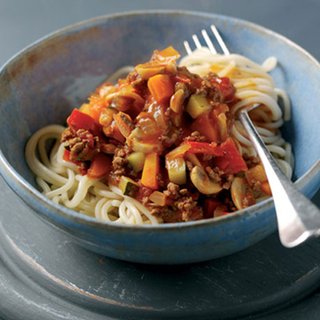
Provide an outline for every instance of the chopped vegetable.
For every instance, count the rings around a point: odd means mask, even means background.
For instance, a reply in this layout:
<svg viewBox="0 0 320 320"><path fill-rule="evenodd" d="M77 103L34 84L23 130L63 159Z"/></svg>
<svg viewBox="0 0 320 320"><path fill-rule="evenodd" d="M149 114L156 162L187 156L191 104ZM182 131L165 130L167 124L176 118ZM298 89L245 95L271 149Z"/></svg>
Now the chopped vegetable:
<svg viewBox="0 0 320 320"><path fill-rule="evenodd" d="M227 118L225 114L226 113L220 113L217 117L217 122L219 130L220 139L221 141L225 141L227 138L228 137Z"/></svg>
<svg viewBox="0 0 320 320"><path fill-rule="evenodd" d="M221 202L216 199L210 198L206 198L204 202L203 210L204 216L204 218L213 218L215 209L220 205L221 205Z"/></svg>
<svg viewBox="0 0 320 320"><path fill-rule="evenodd" d="M145 159L145 153L141 152L132 152L127 158L129 164L133 169L136 173L142 171L144 165Z"/></svg>
<svg viewBox="0 0 320 320"><path fill-rule="evenodd" d="M134 127L133 124L131 117L127 114L123 112L119 112L113 115L114 120L116 124L116 125L120 132L125 138L129 136Z"/></svg>
<svg viewBox="0 0 320 320"><path fill-rule="evenodd" d="M102 153L98 153L93 159L87 173L89 177L95 179L99 179L108 176L112 169L112 158Z"/></svg>
<svg viewBox="0 0 320 320"><path fill-rule="evenodd" d="M166 163L166 167L168 171L169 180L174 183L180 185L185 184L187 179L186 174L186 166L185 162L183 158L176 158L174 159L168 160L167 158Z"/></svg>
<svg viewBox="0 0 320 320"><path fill-rule="evenodd" d="M64 149L63 158L64 161L71 161L70 158L70 151L66 149Z"/></svg>
<svg viewBox="0 0 320 320"><path fill-rule="evenodd" d="M142 152L146 154L149 153L156 152L160 152L161 148L161 145L158 143L152 141L150 142L146 142L142 141L137 138L133 138L129 141L128 145L130 145L135 152Z"/></svg>
<svg viewBox="0 0 320 320"><path fill-rule="evenodd" d="M195 154L186 154L186 159L191 162L194 166L197 166L202 167L202 165L199 160Z"/></svg>
<svg viewBox="0 0 320 320"><path fill-rule="evenodd" d="M262 182L267 181L267 177L264 169L262 165L260 164L257 165L247 170L245 174L248 181L250 185L252 185L257 181Z"/></svg>
<svg viewBox="0 0 320 320"><path fill-rule="evenodd" d="M99 122L100 115L103 109L104 110L106 108L105 104L92 104L90 107L89 115L97 122Z"/></svg>
<svg viewBox="0 0 320 320"><path fill-rule="evenodd" d="M101 126L90 116L82 112L77 109L73 109L73 110L70 116L68 117L67 122L68 125L75 130L84 129L89 131L93 134L95 135L99 135L101 130Z"/></svg>
<svg viewBox="0 0 320 320"><path fill-rule="evenodd" d="M167 196L162 192L156 191L154 191L149 197L152 202L159 206L165 206L169 204L169 200Z"/></svg>
<svg viewBox="0 0 320 320"><path fill-rule="evenodd" d="M223 150L222 152L219 146L218 148L216 143L197 142L195 141L188 141L184 143L190 148L186 151L190 154L204 154L208 155L221 156L223 155Z"/></svg>
<svg viewBox="0 0 320 320"><path fill-rule="evenodd" d="M170 100L170 107L175 113L179 113L180 114L183 110L183 104L185 97L185 93L183 89L178 89L172 96Z"/></svg>
<svg viewBox="0 0 320 320"><path fill-rule="evenodd" d="M202 114L208 112L211 108L211 106L208 100L204 95L200 94L193 94L189 99L189 101L187 105L186 110L194 120L195 118L199 117Z"/></svg>
<svg viewBox="0 0 320 320"><path fill-rule="evenodd" d="M146 112L141 112L139 116L137 118L137 126L140 130L140 132L141 136L148 140L152 139L156 139L161 135L161 131L158 126L154 117Z"/></svg>
<svg viewBox="0 0 320 320"><path fill-rule="evenodd" d="M193 131L198 131L201 135L205 136L209 140L213 142L218 142L219 140L219 130L216 119L211 117L210 118L209 112L205 113L196 118L196 120L192 123L191 127Z"/></svg>
<svg viewBox="0 0 320 320"><path fill-rule="evenodd" d="M160 167L159 160L159 156L157 153L153 152L146 155L145 161L142 174L141 182L144 186L154 190L158 189L158 176Z"/></svg>
<svg viewBox="0 0 320 320"><path fill-rule="evenodd" d="M267 195L271 196L272 194L272 192L269 184L268 181L265 181L261 183L261 190Z"/></svg>
<svg viewBox="0 0 320 320"><path fill-rule="evenodd" d="M168 153L166 154L166 158L169 159L175 159L181 157L183 157L187 151L191 148L191 145L188 143L184 143L182 144Z"/></svg>
<svg viewBox="0 0 320 320"><path fill-rule="evenodd" d="M98 121L102 126L106 127L110 126L113 120L113 116L117 113L117 110L114 108L108 107L104 109L103 109L100 114L99 119L99 121Z"/></svg>
<svg viewBox="0 0 320 320"><path fill-rule="evenodd" d="M114 139L121 143L123 143L125 142L125 138L122 134L119 129L116 125L115 121L112 121L111 125L109 126L105 126L103 127L103 131L106 136Z"/></svg>
<svg viewBox="0 0 320 320"><path fill-rule="evenodd" d="M133 196L137 193L139 189L139 185L135 181L130 178L125 176L121 176L119 183L119 187L122 192L124 195Z"/></svg>
<svg viewBox="0 0 320 320"><path fill-rule="evenodd" d="M223 99L224 102L230 103L234 99L235 95L235 88L232 83L230 79L226 77L219 78L218 76L211 80L213 81L217 84L219 89L221 92Z"/></svg>
<svg viewBox="0 0 320 320"><path fill-rule="evenodd" d="M253 192L245 178L239 177L235 177L231 185L231 195L233 202L237 208L239 210L249 206L253 204L255 204L255 200Z"/></svg>
<svg viewBox="0 0 320 320"><path fill-rule="evenodd" d="M211 194L215 194L221 191L222 187L216 182L210 179L206 173L203 168L196 166L191 170L190 177L193 184L202 194L210 195Z"/></svg>
<svg viewBox="0 0 320 320"><path fill-rule="evenodd" d="M235 174L241 171L245 171L248 169L246 163L237 148L232 138L229 138L218 147L217 148L223 155L215 158L214 161L216 166L217 166L226 173Z"/></svg>
<svg viewBox="0 0 320 320"><path fill-rule="evenodd" d="M141 78L145 80L150 78L156 75L164 73L166 68L165 65L156 64L152 64L150 63L148 64L141 64L136 66L135 69L137 72L141 77Z"/></svg>
<svg viewBox="0 0 320 320"><path fill-rule="evenodd" d="M174 88L173 83L169 75L165 74L157 74L149 79L148 82L148 87L149 89L151 94L158 103L163 103L169 100L171 96L172 96L174 92Z"/></svg>
<svg viewBox="0 0 320 320"><path fill-rule="evenodd" d="M167 62L169 60L167 59L174 60L175 60L179 58L180 56L179 52L171 46L168 47L160 51L156 51L155 54L155 58L160 59L164 58Z"/></svg>

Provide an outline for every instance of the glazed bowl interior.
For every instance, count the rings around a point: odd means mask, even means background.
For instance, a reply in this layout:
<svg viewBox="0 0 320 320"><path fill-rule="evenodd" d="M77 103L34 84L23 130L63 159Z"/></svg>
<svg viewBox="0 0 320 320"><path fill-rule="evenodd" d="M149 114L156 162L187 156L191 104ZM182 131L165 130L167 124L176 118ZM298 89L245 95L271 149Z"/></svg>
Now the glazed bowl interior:
<svg viewBox="0 0 320 320"><path fill-rule="evenodd" d="M195 240L191 239L206 229L212 232L220 228L229 234L229 238L220 239L217 253L192 255L184 253L184 259L174 258L174 253L157 259L155 253L138 257L139 244L135 244L136 255L133 257L125 251L133 250L123 244L116 254L110 237L137 232L134 235L142 237L148 228L137 228L114 226L97 222L80 214L46 201L37 189L34 178L25 161L24 150L27 139L38 129L49 124L65 124L65 120L72 108L79 106L98 85L109 75L124 65L134 65L148 60L154 49L159 49L172 45L184 55L183 40L191 40L191 35L213 23L218 27L231 52L242 54L259 63L271 56L276 56L280 65L271 73L277 86L286 90L290 97L292 105L292 118L283 128L283 136L292 144L295 160L293 179L303 178L312 165L319 159L320 142L319 109L320 92L318 88L320 81L320 68L318 63L303 50L288 40L270 31L247 22L223 16L184 12L147 12L123 14L98 18L63 29L39 41L17 55L2 68L0 76L0 126L1 172L7 182L26 203L45 218L78 239L86 235L87 247L101 253L127 260L151 263L180 263L204 260L238 251L260 240L275 230L276 226L271 200L224 219L204 221L197 223L192 222L177 226L167 225L152 228L154 236L177 239L178 233L182 234L180 249ZM309 188L306 180L306 192L310 195L315 194L318 181ZM183 236L184 229L189 230L194 227L196 233ZM157 228L169 233L159 235ZM216 245L210 240L207 245ZM109 239L104 233L107 228ZM241 233L235 233L237 226ZM105 250L107 241L109 246Z"/></svg>

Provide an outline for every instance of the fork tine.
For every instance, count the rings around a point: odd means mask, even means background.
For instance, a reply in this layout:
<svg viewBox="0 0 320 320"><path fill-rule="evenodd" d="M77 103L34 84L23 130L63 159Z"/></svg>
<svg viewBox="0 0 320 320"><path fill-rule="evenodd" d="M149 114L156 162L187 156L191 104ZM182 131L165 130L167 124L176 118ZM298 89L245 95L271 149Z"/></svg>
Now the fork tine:
<svg viewBox="0 0 320 320"><path fill-rule="evenodd" d="M197 36L198 35L193 34L192 37L193 40L197 48L200 49L202 47L200 42Z"/></svg>
<svg viewBox="0 0 320 320"><path fill-rule="evenodd" d="M192 51L188 42L189 41L184 41L183 43L186 51L189 56L192 52Z"/></svg>
<svg viewBox="0 0 320 320"><path fill-rule="evenodd" d="M217 52L207 32L204 28L203 30L201 30L202 35L211 53L216 54L217 54Z"/></svg>
<svg viewBox="0 0 320 320"><path fill-rule="evenodd" d="M230 52L227 47L220 34L217 29L215 25L212 25L210 26L212 31L216 38L222 50L225 55L229 55L230 53Z"/></svg>

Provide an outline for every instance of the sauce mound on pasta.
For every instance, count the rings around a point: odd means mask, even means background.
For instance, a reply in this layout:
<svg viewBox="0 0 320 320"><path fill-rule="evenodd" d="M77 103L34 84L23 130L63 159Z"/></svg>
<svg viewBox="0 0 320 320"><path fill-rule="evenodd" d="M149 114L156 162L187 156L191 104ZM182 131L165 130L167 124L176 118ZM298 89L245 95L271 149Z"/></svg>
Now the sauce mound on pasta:
<svg viewBox="0 0 320 320"><path fill-rule="evenodd" d="M110 186L117 186L124 195L135 199L146 207L159 222L181 222L216 217L247 207L255 203L257 199L270 195L270 189L262 166L256 156L242 153L240 144L232 133L237 114L233 109L241 100L236 94L236 89L229 77L221 76L210 70L203 76L192 73L186 67L176 65L179 54L174 48L169 47L161 51L154 51L150 61L136 66L125 79L118 80L117 84L103 83L79 109L74 109L67 120L67 127L60 137L64 148L63 159L76 165L78 173L91 179L97 179ZM259 122L259 112L251 116ZM266 107L264 114L272 116Z"/></svg>

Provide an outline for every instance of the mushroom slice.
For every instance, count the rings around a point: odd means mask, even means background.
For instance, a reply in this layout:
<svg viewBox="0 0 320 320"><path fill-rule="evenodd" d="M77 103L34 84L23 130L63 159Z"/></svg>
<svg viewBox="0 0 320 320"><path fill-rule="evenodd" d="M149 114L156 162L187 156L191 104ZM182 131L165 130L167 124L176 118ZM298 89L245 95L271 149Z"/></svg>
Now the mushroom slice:
<svg viewBox="0 0 320 320"><path fill-rule="evenodd" d="M238 210L242 209L251 205L255 204L255 200L253 192L248 183L246 179L241 177L235 177L231 185L231 197L234 204Z"/></svg>
<svg viewBox="0 0 320 320"><path fill-rule="evenodd" d="M210 179L204 170L204 169L198 166L196 166L191 170L190 177L192 182L197 189L203 194L208 194L206 195L215 194L221 191L222 189L221 185L214 181Z"/></svg>

